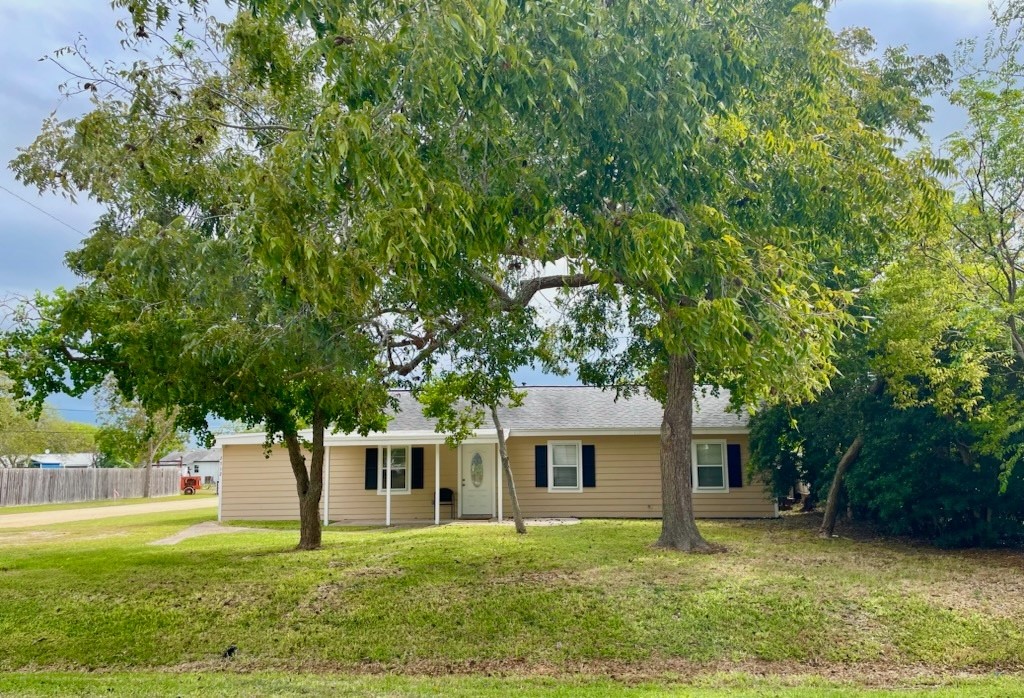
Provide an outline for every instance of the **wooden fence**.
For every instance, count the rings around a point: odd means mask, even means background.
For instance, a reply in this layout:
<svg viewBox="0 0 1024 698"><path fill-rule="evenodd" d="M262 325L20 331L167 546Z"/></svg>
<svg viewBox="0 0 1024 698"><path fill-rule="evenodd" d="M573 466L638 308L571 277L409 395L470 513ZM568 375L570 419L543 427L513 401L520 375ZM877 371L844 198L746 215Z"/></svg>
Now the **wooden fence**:
<svg viewBox="0 0 1024 698"><path fill-rule="evenodd" d="M8 506L76 502L99 500L143 497L145 471L140 469L106 468L62 469L44 469L0 468L0 507ZM150 493L153 497L174 495L179 492L179 468L152 468Z"/></svg>

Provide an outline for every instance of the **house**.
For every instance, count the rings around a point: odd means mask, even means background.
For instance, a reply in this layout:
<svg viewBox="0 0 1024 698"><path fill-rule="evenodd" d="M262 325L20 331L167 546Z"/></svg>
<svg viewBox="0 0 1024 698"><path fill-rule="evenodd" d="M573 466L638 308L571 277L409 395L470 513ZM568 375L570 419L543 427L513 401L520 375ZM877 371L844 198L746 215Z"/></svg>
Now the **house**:
<svg viewBox="0 0 1024 698"><path fill-rule="evenodd" d="M213 483L219 481L221 473L221 464L222 452L219 448L184 451L174 451L164 456L156 465L163 466L172 465L180 468L187 467L189 475L199 475L204 483Z"/></svg>
<svg viewBox="0 0 1024 698"><path fill-rule="evenodd" d="M87 453L77 453L57 454L49 453L34 455L30 457L30 461L28 467L34 468L51 469L73 469L90 468L95 467L97 456L96 454L89 452Z"/></svg>
<svg viewBox="0 0 1024 698"><path fill-rule="evenodd" d="M519 501L525 517L602 517L659 518L661 514L660 439L662 408L659 402L642 395L617 400L613 392L587 387L531 387L521 407L499 410ZM408 392L398 393L399 407L386 432L367 435L338 434L326 436L324 520L355 523L439 522L455 518L505 518L511 509L497 454L497 433L489 421L456 449L448 446ZM777 516L778 508L767 487L746 473L749 440L746 416L727 411L728 393L699 397L694 410L694 506L697 516L708 518L757 518ZM266 457L263 433L242 433L218 437L223 453L220 519L297 519L299 502L286 450L278 446Z"/></svg>

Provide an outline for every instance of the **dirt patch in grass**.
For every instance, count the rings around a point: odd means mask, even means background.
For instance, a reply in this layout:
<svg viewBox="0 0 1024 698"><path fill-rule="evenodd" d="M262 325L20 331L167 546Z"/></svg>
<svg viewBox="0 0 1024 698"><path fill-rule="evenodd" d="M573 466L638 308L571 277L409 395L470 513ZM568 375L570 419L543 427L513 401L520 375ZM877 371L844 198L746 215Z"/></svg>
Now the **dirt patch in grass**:
<svg viewBox="0 0 1024 698"><path fill-rule="evenodd" d="M563 570L545 570L541 571L527 571L486 578L481 582L496 586L506 586L510 584L518 584L557 585L581 583L587 581L593 581L594 575L589 574L585 571Z"/></svg>
<svg viewBox="0 0 1024 698"><path fill-rule="evenodd" d="M302 612L310 612L317 615L329 610L337 611L344 608L341 598L344 594L358 585L371 585L379 580L401 576L405 571L401 568L392 568L380 566L367 566L363 567L344 568L339 577L319 584L311 594L301 602L299 608L288 614L289 618L300 617Z"/></svg>
<svg viewBox="0 0 1024 698"><path fill-rule="evenodd" d="M363 567L351 568L346 571L347 575L358 580L364 578L375 579L398 576L403 574L404 570L398 567L370 566Z"/></svg>
<svg viewBox="0 0 1024 698"><path fill-rule="evenodd" d="M736 661L693 662L674 658L653 658L639 663L608 660L591 660L575 662L539 662L520 659L449 661L414 661L402 664L369 662L355 664L297 660L248 662L244 657L244 648L240 647L237 660L215 659L155 669L159 672L180 673L220 671L244 674L279 671L313 674L394 675L413 677L470 676L500 678L603 678L626 684L639 684L651 682L676 682L692 684L727 681L730 676L781 680L784 684L810 678L865 688L895 688L941 686L960 680L988 676L1016 677L1024 680L1024 663L984 666L954 671L930 664L894 665L882 662L861 663Z"/></svg>
<svg viewBox="0 0 1024 698"><path fill-rule="evenodd" d="M901 585L904 593L917 595L934 606L961 613L975 613L1001 619L1024 619L1024 576L1018 571L1004 566L977 569L972 573L954 573L953 578L946 577L940 580L926 582L915 580L904 580Z"/></svg>
<svg viewBox="0 0 1024 698"><path fill-rule="evenodd" d="M105 531L101 533L92 535L74 535L68 532L48 530L44 531L34 530L23 530L16 533L0 533L0 546L25 546L65 539L77 542L103 540L128 536L128 532L120 531Z"/></svg>
<svg viewBox="0 0 1024 698"><path fill-rule="evenodd" d="M28 544L36 542L51 540L68 536L67 532L51 531L20 531L16 533L0 533L0 545L11 545Z"/></svg>

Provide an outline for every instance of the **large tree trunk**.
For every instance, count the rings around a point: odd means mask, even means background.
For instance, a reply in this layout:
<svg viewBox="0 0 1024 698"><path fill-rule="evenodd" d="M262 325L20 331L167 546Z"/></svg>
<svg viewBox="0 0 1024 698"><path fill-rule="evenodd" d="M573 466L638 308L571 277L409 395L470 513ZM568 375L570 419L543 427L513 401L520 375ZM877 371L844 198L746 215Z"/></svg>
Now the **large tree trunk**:
<svg viewBox="0 0 1024 698"><path fill-rule="evenodd" d="M661 481L662 487L662 532L655 546L686 552L699 551L709 551L713 549L702 537L695 523L692 500L692 420L694 393L695 363L693 356L688 354L684 356L670 355L668 361L667 394L663 415L660 444Z"/></svg>
<svg viewBox="0 0 1024 698"><path fill-rule="evenodd" d="M313 550L321 548L322 532L321 509L320 505L323 487L324 439L326 424L321 416L315 414L312 421L313 439L308 471L300 440L295 432L284 434L289 455L289 459L296 481L300 515L300 539L297 550Z"/></svg>
<svg viewBox="0 0 1024 698"><path fill-rule="evenodd" d="M848 448L839 462L827 497L824 516L818 535L822 538L832 538L838 513L838 501L844 477L849 468L858 457L864 442L864 435L858 435Z"/></svg>
<svg viewBox="0 0 1024 698"><path fill-rule="evenodd" d="M496 406L491 405L490 409L497 433L500 459L502 468L504 472L513 512L513 517L517 533L526 534L527 530L522 516L508 454L506 441Z"/></svg>

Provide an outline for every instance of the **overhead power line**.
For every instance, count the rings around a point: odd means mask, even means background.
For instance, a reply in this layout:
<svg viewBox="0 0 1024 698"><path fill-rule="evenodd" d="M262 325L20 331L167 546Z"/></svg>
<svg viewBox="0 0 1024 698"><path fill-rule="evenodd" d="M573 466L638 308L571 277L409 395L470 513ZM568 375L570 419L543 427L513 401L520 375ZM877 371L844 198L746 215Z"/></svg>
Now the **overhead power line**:
<svg viewBox="0 0 1024 698"><path fill-rule="evenodd" d="M70 224L32 202L0 184L0 189L29 206L71 230L82 237L86 237L86 233L84 233Z"/></svg>

